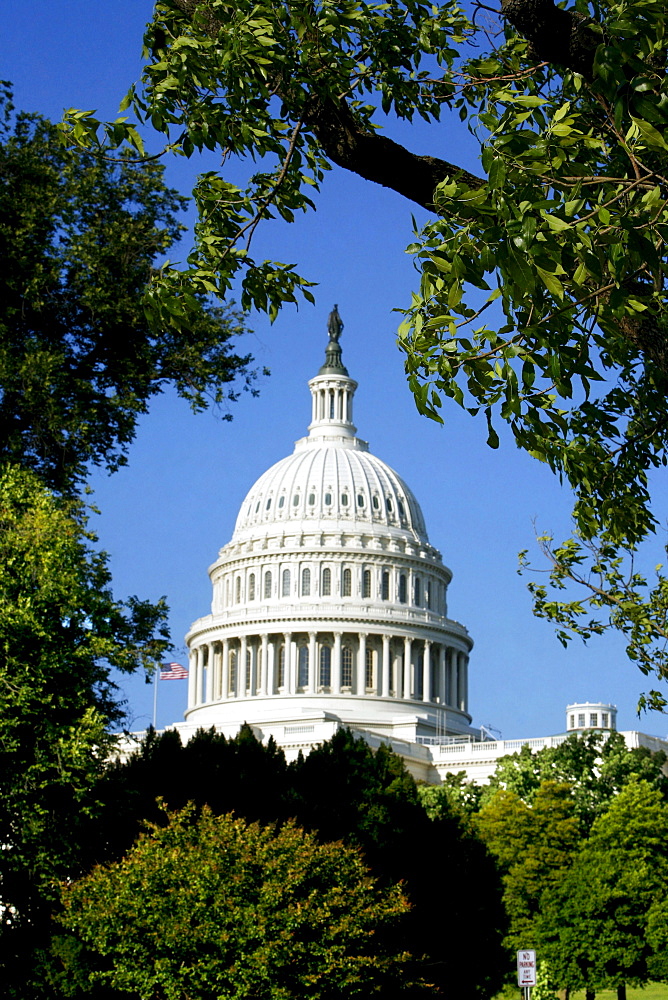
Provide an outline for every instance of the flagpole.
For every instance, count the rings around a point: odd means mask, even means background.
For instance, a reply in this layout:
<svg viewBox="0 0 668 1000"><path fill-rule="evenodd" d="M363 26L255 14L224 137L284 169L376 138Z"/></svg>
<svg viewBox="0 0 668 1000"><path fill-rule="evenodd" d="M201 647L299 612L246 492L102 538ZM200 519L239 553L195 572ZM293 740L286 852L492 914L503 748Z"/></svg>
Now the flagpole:
<svg viewBox="0 0 668 1000"><path fill-rule="evenodd" d="M154 731L157 725L157 708L158 686L158 681L160 670L160 666L156 664L154 675L153 711L153 721L152 723Z"/></svg>

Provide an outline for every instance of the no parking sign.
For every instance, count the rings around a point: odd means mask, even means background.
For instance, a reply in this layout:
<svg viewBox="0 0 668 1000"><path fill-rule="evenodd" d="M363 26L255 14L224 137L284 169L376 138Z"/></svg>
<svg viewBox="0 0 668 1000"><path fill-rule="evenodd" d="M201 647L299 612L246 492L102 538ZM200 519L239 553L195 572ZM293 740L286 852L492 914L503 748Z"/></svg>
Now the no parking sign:
<svg viewBox="0 0 668 1000"><path fill-rule="evenodd" d="M531 987L536 985L536 954L535 950L519 950L517 954L518 985L521 987Z"/></svg>

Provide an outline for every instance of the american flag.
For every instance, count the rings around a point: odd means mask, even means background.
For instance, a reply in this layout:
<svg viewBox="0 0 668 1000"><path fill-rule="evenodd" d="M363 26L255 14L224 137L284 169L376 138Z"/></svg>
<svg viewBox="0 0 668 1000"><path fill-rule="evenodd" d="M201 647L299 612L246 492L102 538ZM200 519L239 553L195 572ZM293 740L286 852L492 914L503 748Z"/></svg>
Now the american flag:
<svg viewBox="0 0 668 1000"><path fill-rule="evenodd" d="M176 662L169 662L167 663L162 663L160 667L160 672L159 676L160 680L180 679L184 679L188 677L188 669Z"/></svg>

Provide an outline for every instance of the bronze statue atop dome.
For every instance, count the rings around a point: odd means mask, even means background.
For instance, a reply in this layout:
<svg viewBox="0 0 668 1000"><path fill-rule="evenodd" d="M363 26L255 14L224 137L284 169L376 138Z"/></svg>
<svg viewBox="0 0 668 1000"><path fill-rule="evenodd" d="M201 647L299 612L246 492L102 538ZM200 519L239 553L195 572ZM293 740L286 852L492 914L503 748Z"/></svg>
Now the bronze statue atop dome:
<svg viewBox="0 0 668 1000"><path fill-rule="evenodd" d="M329 316L327 325L330 341L338 343L340 337L343 330L344 326L338 311L338 306L336 303Z"/></svg>

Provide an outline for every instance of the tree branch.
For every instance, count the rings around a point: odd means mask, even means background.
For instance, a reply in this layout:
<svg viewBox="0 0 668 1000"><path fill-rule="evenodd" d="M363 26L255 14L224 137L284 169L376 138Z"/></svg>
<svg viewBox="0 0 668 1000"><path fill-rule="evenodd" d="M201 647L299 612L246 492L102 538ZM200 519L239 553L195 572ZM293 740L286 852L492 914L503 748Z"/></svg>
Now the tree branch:
<svg viewBox="0 0 668 1000"><path fill-rule="evenodd" d="M437 185L448 177L457 178L476 190L486 182L456 165L432 156L419 156L385 136L359 125L346 101L314 100L305 115L305 123L311 128L327 157L339 166L352 171L365 179L391 189L430 211L435 211L434 195Z"/></svg>
<svg viewBox="0 0 668 1000"><path fill-rule="evenodd" d="M593 29L590 21L574 11L558 8L553 0L502 0L501 15L530 43L530 55L548 63L556 63L577 72L587 79L592 79L594 55L601 38Z"/></svg>

